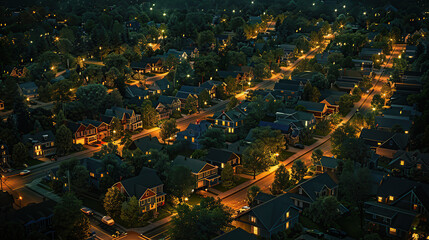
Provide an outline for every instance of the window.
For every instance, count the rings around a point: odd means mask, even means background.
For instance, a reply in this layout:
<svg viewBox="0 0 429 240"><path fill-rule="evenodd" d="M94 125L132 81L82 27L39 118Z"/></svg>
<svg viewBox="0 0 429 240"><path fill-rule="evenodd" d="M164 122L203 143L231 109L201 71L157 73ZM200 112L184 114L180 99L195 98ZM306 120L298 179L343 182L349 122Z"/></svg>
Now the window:
<svg viewBox="0 0 429 240"><path fill-rule="evenodd" d="M90 176L93 177L94 177L94 173L90 172Z"/></svg>
<svg viewBox="0 0 429 240"><path fill-rule="evenodd" d="M250 219L250 220L252 223L256 223L256 217L254 216L249 215Z"/></svg>
<svg viewBox="0 0 429 240"><path fill-rule="evenodd" d="M222 125L225 126L225 121L222 121Z"/></svg>
<svg viewBox="0 0 429 240"><path fill-rule="evenodd" d="M389 196L389 201L394 201L394 197L393 196Z"/></svg>
<svg viewBox="0 0 429 240"><path fill-rule="evenodd" d="M389 234L394 235L396 235L396 229L394 228L389 228Z"/></svg>
<svg viewBox="0 0 429 240"><path fill-rule="evenodd" d="M418 210L418 205L417 204L413 204L413 210Z"/></svg>
<svg viewBox="0 0 429 240"><path fill-rule="evenodd" d="M238 122L236 122L235 125L238 126Z"/></svg>
<svg viewBox="0 0 429 240"><path fill-rule="evenodd" d="M400 163L401 166L404 166L405 164L404 160L401 160Z"/></svg>
<svg viewBox="0 0 429 240"><path fill-rule="evenodd" d="M224 163L221 163L221 168L224 168Z"/></svg>
<svg viewBox="0 0 429 240"><path fill-rule="evenodd" d="M194 136L193 138L192 136L192 142L196 141L195 140Z"/></svg>
<svg viewBox="0 0 429 240"><path fill-rule="evenodd" d="M285 216L287 220L288 217L289 219L290 213L290 212L288 211Z"/></svg>
<svg viewBox="0 0 429 240"><path fill-rule="evenodd" d="M218 120L215 120L216 126L218 124Z"/></svg>
<svg viewBox="0 0 429 240"><path fill-rule="evenodd" d="M290 221L286 222L286 224L285 229L289 229L289 222Z"/></svg>
<svg viewBox="0 0 429 240"><path fill-rule="evenodd" d="M256 235L259 235L259 231L258 227L252 226L252 233Z"/></svg>
<svg viewBox="0 0 429 240"><path fill-rule="evenodd" d="M383 200L383 199L380 195L378 198L378 202L382 202Z"/></svg>
<svg viewBox="0 0 429 240"><path fill-rule="evenodd" d="M102 173L101 172L100 177L103 178L104 174Z"/></svg>
<svg viewBox="0 0 429 240"><path fill-rule="evenodd" d="M419 171L420 170L422 165L421 164L417 164L416 167Z"/></svg>
<svg viewBox="0 0 429 240"><path fill-rule="evenodd" d="M187 140L187 136L184 136L184 139Z"/></svg>
<svg viewBox="0 0 429 240"><path fill-rule="evenodd" d="M299 188L299 194L302 194L302 188Z"/></svg>
<svg viewBox="0 0 429 240"><path fill-rule="evenodd" d="M378 142L378 145L381 145L381 142Z"/></svg>

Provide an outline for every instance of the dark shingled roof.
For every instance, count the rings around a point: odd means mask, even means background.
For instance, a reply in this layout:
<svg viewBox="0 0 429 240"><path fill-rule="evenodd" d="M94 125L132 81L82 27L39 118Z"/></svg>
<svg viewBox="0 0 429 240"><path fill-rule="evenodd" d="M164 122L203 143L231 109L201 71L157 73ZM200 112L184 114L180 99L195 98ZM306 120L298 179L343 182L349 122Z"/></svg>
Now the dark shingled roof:
<svg viewBox="0 0 429 240"><path fill-rule="evenodd" d="M130 197L135 196L139 199L146 191L148 189L156 187L162 185L163 183L159 177L156 172L156 170L145 167L143 167L140 172L139 175L131 178L126 179L121 181L122 186L125 188Z"/></svg>
<svg viewBox="0 0 429 240"><path fill-rule="evenodd" d="M47 218L53 215L54 207L56 206L56 202L55 202L51 200L48 200L43 202L35 204L30 204L16 211L10 219L10 220L14 220L22 224L24 224L28 223L32 221L37 221L42 218Z"/></svg>
<svg viewBox="0 0 429 240"><path fill-rule="evenodd" d="M223 234L213 239L214 240L256 240L257 238L255 235L251 234L240 228L237 228L229 232Z"/></svg>
<svg viewBox="0 0 429 240"><path fill-rule="evenodd" d="M316 163L315 165L321 165L322 167L331 168L335 169L338 165L338 162L339 160L333 157L331 157L323 156L320 161L320 163Z"/></svg>
<svg viewBox="0 0 429 240"><path fill-rule="evenodd" d="M205 158L205 161L211 161L215 162L224 163L226 164L231 158L238 158L238 157L235 153L225 149L211 148L210 148Z"/></svg>
<svg viewBox="0 0 429 240"><path fill-rule="evenodd" d="M384 117L379 116L375 117L375 123L377 127L381 128L385 128L392 129L395 125L399 125L404 131L408 131L410 130L412 125L412 121L410 120L400 119L396 119L385 117Z"/></svg>
<svg viewBox="0 0 429 240"><path fill-rule="evenodd" d="M152 149L158 150L162 150L163 148L163 146L159 141L157 137L145 136L145 137L135 140L134 140L130 146L131 151L132 150L134 150L137 148L141 150L144 153L151 150Z"/></svg>
<svg viewBox="0 0 429 240"><path fill-rule="evenodd" d="M30 142L31 144L30 137L33 141L37 141L42 143L44 142L48 142L55 141L55 136L51 130L46 130L48 131L42 131L37 133L31 134L27 134L22 137L24 142ZM44 136L47 136L46 141L44 137Z"/></svg>
<svg viewBox="0 0 429 240"><path fill-rule="evenodd" d="M200 172L207 163L203 161L196 159L191 158L180 155L178 155L174 160L172 163L172 165L177 166L183 166L192 171L190 172L196 173Z"/></svg>
<svg viewBox="0 0 429 240"><path fill-rule="evenodd" d="M158 103L160 103L164 105L171 105L174 101L177 98L170 96L160 95L158 99Z"/></svg>
<svg viewBox="0 0 429 240"><path fill-rule="evenodd" d="M263 203L268 201L276 197L276 196L262 192L259 192L255 198L255 201L258 201Z"/></svg>
<svg viewBox="0 0 429 240"><path fill-rule="evenodd" d="M307 111L322 112L324 110L325 106L325 104L324 103L320 103L308 101L303 101L301 100L297 102L297 106L300 106L298 105L305 107Z"/></svg>
<svg viewBox="0 0 429 240"><path fill-rule="evenodd" d="M413 222L417 215L417 213L415 212L405 210L392 206L386 204L382 204L375 202L365 202L365 212L381 216L392 219L390 226L397 229L408 232Z"/></svg>
<svg viewBox="0 0 429 240"><path fill-rule="evenodd" d="M299 183L296 187L301 186L308 195L314 201L317 199L316 192L320 192L324 186L325 186L331 189L337 186L338 185L331 176L327 173L324 173L317 176Z"/></svg>

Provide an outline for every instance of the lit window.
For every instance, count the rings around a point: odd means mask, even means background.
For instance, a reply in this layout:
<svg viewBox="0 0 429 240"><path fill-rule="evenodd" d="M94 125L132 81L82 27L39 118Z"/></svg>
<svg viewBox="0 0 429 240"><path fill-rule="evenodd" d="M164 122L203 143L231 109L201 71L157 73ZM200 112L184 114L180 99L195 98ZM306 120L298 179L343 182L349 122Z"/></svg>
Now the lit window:
<svg viewBox="0 0 429 240"><path fill-rule="evenodd" d="M286 219L289 218L290 214L290 212L287 212L286 215Z"/></svg>
<svg viewBox="0 0 429 240"><path fill-rule="evenodd" d="M408 134L410 132L406 131L405 130L405 134Z"/></svg>
<svg viewBox="0 0 429 240"><path fill-rule="evenodd" d="M195 138L193 136L191 141L194 142L195 140Z"/></svg>
<svg viewBox="0 0 429 240"><path fill-rule="evenodd" d="M416 167L416 168L420 170L422 166L421 164L417 164Z"/></svg>
<svg viewBox="0 0 429 240"><path fill-rule="evenodd" d="M289 222L290 221L286 222L286 224L285 228L288 229L289 229Z"/></svg>
<svg viewBox="0 0 429 240"><path fill-rule="evenodd" d="M187 138L187 136L184 136L185 141Z"/></svg>
<svg viewBox="0 0 429 240"><path fill-rule="evenodd" d="M394 228L389 228L389 234L394 235L396 235L396 229Z"/></svg>
<svg viewBox="0 0 429 240"><path fill-rule="evenodd" d="M383 198L379 196L378 198L378 202L382 202L383 200Z"/></svg>
<svg viewBox="0 0 429 240"><path fill-rule="evenodd" d="M394 197L393 196L389 196L389 201L394 201Z"/></svg>
<svg viewBox="0 0 429 240"><path fill-rule="evenodd" d="M94 177L94 173L90 172L90 176L93 177Z"/></svg>
<svg viewBox="0 0 429 240"><path fill-rule="evenodd" d="M224 163L221 163L221 168L224 168Z"/></svg>
<svg viewBox="0 0 429 240"><path fill-rule="evenodd" d="M225 126L225 121L222 121L222 125Z"/></svg>
<svg viewBox="0 0 429 240"><path fill-rule="evenodd" d="M218 120L215 120L215 123L218 124Z"/></svg>
<svg viewBox="0 0 429 240"><path fill-rule="evenodd" d="M104 174L102 173L101 172L100 177L103 178Z"/></svg>
<svg viewBox="0 0 429 240"><path fill-rule="evenodd" d="M250 220L252 223L256 223L256 217L254 216L250 216Z"/></svg>
<svg viewBox="0 0 429 240"><path fill-rule="evenodd" d="M256 235L259 235L259 231L258 227L252 226L252 233Z"/></svg>
<svg viewBox="0 0 429 240"><path fill-rule="evenodd" d="M401 160L400 163L401 166L404 166L405 164L404 160Z"/></svg>
<svg viewBox="0 0 429 240"><path fill-rule="evenodd" d="M379 143L378 141L378 145L381 145L380 141Z"/></svg>
<svg viewBox="0 0 429 240"><path fill-rule="evenodd" d="M413 204L413 210L417 210L418 209L418 205L417 204Z"/></svg>

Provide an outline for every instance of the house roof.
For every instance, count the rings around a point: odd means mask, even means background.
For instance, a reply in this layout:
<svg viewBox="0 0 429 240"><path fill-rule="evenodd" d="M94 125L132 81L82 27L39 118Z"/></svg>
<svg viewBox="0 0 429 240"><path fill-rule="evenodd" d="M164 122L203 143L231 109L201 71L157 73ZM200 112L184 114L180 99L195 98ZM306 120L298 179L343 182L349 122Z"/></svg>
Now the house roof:
<svg viewBox="0 0 429 240"><path fill-rule="evenodd" d="M294 84L280 83L276 83L274 87L274 90L289 91L295 91L293 92L299 91L301 90L301 86L299 85Z"/></svg>
<svg viewBox="0 0 429 240"><path fill-rule="evenodd" d="M314 201L318 198L317 197L316 193L320 192L325 186L331 189L332 189L338 186L338 185L331 176L327 173L323 173L315 177L305 180L297 185L296 187L302 187L312 200Z"/></svg>
<svg viewBox="0 0 429 240"><path fill-rule="evenodd" d="M259 124L260 127L270 126L269 127L274 130L279 130L283 133L288 133L291 129L291 128L290 124L287 124L279 122L270 122L260 121Z"/></svg>
<svg viewBox="0 0 429 240"><path fill-rule="evenodd" d="M162 185L163 183L159 177L154 169L143 167L138 175L134 177L126 179L121 181L122 186L126 189L126 191L129 195L130 196L136 196L139 200L146 191L148 189L149 189Z"/></svg>
<svg viewBox="0 0 429 240"><path fill-rule="evenodd" d="M158 99L158 103L160 103L164 105L169 105L173 104L173 103L176 99L175 97L163 95L160 95Z"/></svg>
<svg viewBox="0 0 429 240"><path fill-rule="evenodd" d="M160 90L164 90L162 91L169 89L170 85L170 81L167 80L169 79L163 78L159 80L154 82L154 84L149 88L156 88Z"/></svg>
<svg viewBox="0 0 429 240"><path fill-rule="evenodd" d="M106 116L113 117L117 117L118 119L122 119L123 115L125 114L127 118L131 117L135 110L129 109L118 107L114 106L116 107L109 108L111 109L106 109L105 114Z"/></svg>
<svg viewBox="0 0 429 240"><path fill-rule="evenodd" d="M233 109L231 110L226 112L222 111L216 112L213 116L214 119L218 118L223 114L227 115L232 121L237 122L243 119L244 119L245 115L239 111L235 109Z"/></svg>
<svg viewBox="0 0 429 240"><path fill-rule="evenodd" d="M22 89L31 90L38 89L37 85L33 82L27 82L19 84L19 87Z"/></svg>
<svg viewBox="0 0 429 240"><path fill-rule="evenodd" d="M197 138L202 136L208 130L211 125L211 123L205 120L204 120L197 124L192 123L188 125L188 126L185 130L178 133L176 134L186 136L193 137Z"/></svg>
<svg viewBox="0 0 429 240"><path fill-rule="evenodd" d="M370 214L373 214L392 219L389 226L404 231L409 231L412 224L414 220L417 215L415 212L409 211L392 206L375 202L365 202L365 211Z"/></svg>
<svg viewBox="0 0 429 240"><path fill-rule="evenodd" d="M178 155L174 160L172 163L172 165L177 166L183 166L187 168L192 172L195 173L199 173L208 163L205 162L200 160L187 157L180 155Z"/></svg>
<svg viewBox="0 0 429 240"><path fill-rule="evenodd" d="M395 153L393 160L389 163L389 165L393 165L402 160L404 161L404 167L409 168L415 167L417 163L418 164L422 164L422 168L429 169L429 153L419 153L421 152L417 150L415 151L408 151L400 150Z"/></svg>
<svg viewBox="0 0 429 240"><path fill-rule="evenodd" d="M125 97L129 98L138 97L144 97L148 95L149 93L149 91L138 87L139 86L133 85L131 85L126 88Z"/></svg>
<svg viewBox="0 0 429 240"><path fill-rule="evenodd" d="M257 238L256 236L252 234L247 232L241 228L235 228L234 230L230 231L219 236L213 239L214 240L236 240L241 239L252 240L256 240Z"/></svg>
<svg viewBox="0 0 429 240"><path fill-rule="evenodd" d="M100 171L103 167L104 166L102 161L97 159L91 158L85 158L80 160L80 164L86 167L86 168L89 172L96 173Z"/></svg>
<svg viewBox="0 0 429 240"><path fill-rule="evenodd" d="M177 92L175 97L179 99L186 99L190 96L194 96L194 94L187 92L179 91Z"/></svg>
<svg viewBox="0 0 429 240"><path fill-rule="evenodd" d="M24 142L37 143L41 142L39 143L50 142L55 141L55 136L51 130L46 130L48 131L43 131L36 133L32 134L28 134L24 135L23 136L22 138Z"/></svg>
<svg viewBox="0 0 429 240"><path fill-rule="evenodd" d="M144 153L151 150L152 149L158 150L162 150L163 148L163 146L159 141L157 137L145 136L145 137L135 140L134 140L130 146L131 151L132 150L139 149Z"/></svg>
<svg viewBox="0 0 429 240"><path fill-rule="evenodd" d="M390 140L391 140L396 143L399 148L401 149L405 149L405 148L408 144L408 142L409 138L407 134L398 133L394 133L386 131L375 129L369 129L363 128L359 137L359 138L368 141L373 141L380 142L384 143L379 147L383 147L385 142L386 143ZM377 145L373 145L373 147L377 147ZM367 144L371 145L370 143Z"/></svg>
<svg viewBox="0 0 429 240"><path fill-rule="evenodd" d="M330 104L328 105L339 105L339 98L340 100L341 95L331 95L327 97L324 100L328 103Z"/></svg>
<svg viewBox="0 0 429 240"><path fill-rule="evenodd" d="M233 152L230 151L225 149L214 148L210 148L205 158L205 161L209 161L222 163L226 164L231 158L239 158L238 155Z"/></svg>
<svg viewBox="0 0 429 240"><path fill-rule="evenodd" d="M160 59L161 58L142 58L141 61L135 62L133 62L130 64L131 68L145 68L147 64L153 64L157 63Z"/></svg>
<svg viewBox="0 0 429 240"><path fill-rule="evenodd" d="M309 101L303 101L301 100L297 102L297 106L300 106L298 105L305 107L307 111L322 112L323 112L326 106L324 103L313 102Z"/></svg>
<svg viewBox="0 0 429 240"><path fill-rule="evenodd" d="M103 122L95 120L89 119L85 119L79 122L80 123L86 126L90 125L90 124L96 127L99 127L102 123L103 125Z"/></svg>
<svg viewBox="0 0 429 240"><path fill-rule="evenodd" d="M290 108L285 108L281 110L279 110L275 115L282 116L285 118L292 119L300 121L310 121L314 119L314 115L311 113L306 112L302 111L298 111Z"/></svg>
<svg viewBox="0 0 429 240"><path fill-rule="evenodd" d="M315 165L319 165L323 167L334 169L337 168L339 159L332 157L323 156L320 161L320 163L316 163Z"/></svg>
<svg viewBox="0 0 429 240"><path fill-rule="evenodd" d="M47 218L53 215L54 207L55 209L56 204L57 203L52 200L48 200L40 203L34 204L30 204L18 210L13 213L10 219L18 222L22 224L26 224L30 222L37 221L43 218Z"/></svg>
<svg viewBox="0 0 429 240"><path fill-rule="evenodd" d="M192 86L185 85L181 86L181 87L179 91L182 92L190 93L199 95L204 89L205 91L205 88Z"/></svg>
<svg viewBox="0 0 429 240"><path fill-rule="evenodd" d="M219 86L225 83L222 82L213 80L208 80L210 81L207 81L201 84L200 87L205 89L209 89L208 90L213 88L213 86Z"/></svg>
<svg viewBox="0 0 429 240"><path fill-rule="evenodd" d="M262 203L266 202L276 197L276 196L262 192L261 191L259 192L258 193L255 198L255 201L258 201Z"/></svg>
<svg viewBox="0 0 429 240"><path fill-rule="evenodd" d="M408 131L410 130L412 125L412 121L411 120L401 119L395 119L386 117L378 116L376 118L375 116L375 121L376 127L381 128L383 128L392 129L395 125L399 125L404 131Z"/></svg>

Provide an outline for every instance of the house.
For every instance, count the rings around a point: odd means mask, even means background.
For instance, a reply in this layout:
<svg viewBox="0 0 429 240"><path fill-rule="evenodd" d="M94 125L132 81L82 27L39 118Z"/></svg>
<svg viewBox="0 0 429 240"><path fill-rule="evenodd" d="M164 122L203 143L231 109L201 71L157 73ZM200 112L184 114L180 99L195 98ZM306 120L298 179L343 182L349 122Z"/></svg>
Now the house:
<svg viewBox="0 0 429 240"><path fill-rule="evenodd" d="M316 169L316 173L324 173L328 172L331 173L335 173L337 169L338 165L338 162L342 160L340 160L333 157L322 156L321 160L319 162L315 163Z"/></svg>
<svg viewBox="0 0 429 240"><path fill-rule="evenodd" d="M292 199L290 198L290 194L286 193L276 197L249 210L241 214L236 217L234 225L241 228L249 233L251 233L259 237L270 239L274 235L279 232L293 228L298 221L300 209L295 206Z"/></svg>
<svg viewBox="0 0 429 240"><path fill-rule="evenodd" d="M243 74L239 72L231 71L219 71L217 72L220 79L224 80L230 77L236 79L237 82L241 82L241 81L243 78Z"/></svg>
<svg viewBox="0 0 429 240"><path fill-rule="evenodd" d="M237 227L239 228L236 228L213 239L214 240L235 240L240 239L253 240L257 240L257 238L256 236L252 234L247 232L241 228Z"/></svg>
<svg viewBox="0 0 429 240"><path fill-rule="evenodd" d="M175 96L176 98L180 100L181 104L181 108L184 108L186 104L187 101L191 98L198 99L198 95L194 93L185 92L181 91L178 91ZM197 104L198 106L198 102L197 100Z"/></svg>
<svg viewBox="0 0 429 240"><path fill-rule="evenodd" d="M130 20L132 21L127 21L125 24L126 27L128 31L136 32L140 30L140 23L136 20Z"/></svg>
<svg viewBox="0 0 429 240"><path fill-rule="evenodd" d="M296 45L286 44L282 44L277 46L279 47L277 48L281 48L283 51L283 55L281 60L283 61L288 60L292 58L296 49Z"/></svg>
<svg viewBox="0 0 429 240"><path fill-rule="evenodd" d="M285 108L276 112L276 123L281 123L286 125L290 125L294 129L300 130L305 128L309 128L312 129L316 123L316 119L314 115L314 114L306 112L300 111L295 110L290 108Z"/></svg>
<svg viewBox="0 0 429 240"><path fill-rule="evenodd" d="M199 149L203 146L199 143L201 141L200 140L204 135L206 131L210 128L212 124L209 122L204 120L200 122L195 124L193 123L189 124L187 128L183 131L177 133L177 140L180 140L189 142L189 147L192 149Z"/></svg>
<svg viewBox="0 0 429 240"><path fill-rule="evenodd" d="M173 87L170 82L167 78L163 78L161 79L156 81L148 88L150 92L156 94L160 94L164 93Z"/></svg>
<svg viewBox="0 0 429 240"><path fill-rule="evenodd" d="M160 72L164 69L163 68L162 62L160 58L142 58L140 61L136 62L132 62L130 65L131 69L136 72L141 73L145 73Z"/></svg>
<svg viewBox="0 0 429 240"><path fill-rule="evenodd" d="M397 119L380 116L376 116L378 117L375 117L375 122L376 128L382 130L387 131L391 131L395 128L400 127L404 133L408 134L410 130L413 123L411 120L403 119Z"/></svg>
<svg viewBox="0 0 429 240"><path fill-rule="evenodd" d="M150 154L151 150L156 150L160 151L164 149L164 145L162 145L159 141L157 137L146 136L135 140L130 144L129 149L129 150L134 151L138 149L143 153L146 154Z"/></svg>
<svg viewBox="0 0 429 240"><path fill-rule="evenodd" d="M140 106L143 102L144 100L149 99L149 91L141 88L135 85L130 85L125 88L125 95L124 97L134 103L138 103L135 105L139 105Z"/></svg>
<svg viewBox="0 0 429 240"><path fill-rule="evenodd" d="M421 113L417 111L416 111L414 107L389 107L391 108L387 108L383 109L382 114L383 117L387 118L405 120L414 120L416 117L421 115Z"/></svg>
<svg viewBox="0 0 429 240"><path fill-rule="evenodd" d="M72 131L73 137L73 143L76 144L88 145L93 143L100 142L105 138L110 136L110 127L107 123L99 121L88 119L75 123L73 122L67 122L66 126Z"/></svg>
<svg viewBox="0 0 429 240"><path fill-rule="evenodd" d="M196 181L195 189L211 187L220 183L220 176L218 172L218 167L203 161L179 155L174 160L172 163L172 166L182 166L187 168L190 170Z"/></svg>
<svg viewBox="0 0 429 240"><path fill-rule="evenodd" d="M321 101L320 102L320 103L325 104L327 108L328 114L337 113L339 110L339 100L341 96L342 95L337 94L333 94L328 96Z"/></svg>
<svg viewBox="0 0 429 240"><path fill-rule="evenodd" d="M296 97L300 98L302 94L303 90L303 86L296 84L296 81L288 80L281 80L277 83L275 83L274 90L276 92L278 92L285 95L287 99L288 98Z"/></svg>
<svg viewBox="0 0 429 240"><path fill-rule="evenodd" d="M4 101L0 99L0 111L3 110L4 110Z"/></svg>
<svg viewBox="0 0 429 240"><path fill-rule="evenodd" d="M260 192L259 191L254 199L254 203L257 205L259 205L264 203L276 197L275 195L268 194L261 191Z"/></svg>
<svg viewBox="0 0 429 240"><path fill-rule="evenodd" d="M364 208L365 214L365 220L369 225L369 229L385 236L394 236L402 238L406 238L416 223L428 226L427 218L420 218L420 223L415 219L421 215L428 214L429 204L429 185L406 179L389 176L385 176L379 185L376 198L376 201L371 201L365 202Z"/></svg>
<svg viewBox="0 0 429 240"><path fill-rule="evenodd" d="M318 197L327 196L337 196L338 192L338 184L334 178L328 173L323 173L307 180L303 180L294 187L288 191L290 197L293 201L294 205L302 209L309 207L311 203L317 200Z"/></svg>
<svg viewBox="0 0 429 240"><path fill-rule="evenodd" d="M38 89L37 85L33 82L27 82L19 84L20 93L25 97L27 101L32 100L38 97Z"/></svg>
<svg viewBox="0 0 429 240"><path fill-rule="evenodd" d="M120 189L121 193L125 194L128 198L135 197L138 199L139 205L142 209L142 212L147 212L153 210L158 211L158 207L163 206L166 200L166 193L164 193L163 188L164 185L154 169L143 167L138 175L134 177L123 180L113 185L116 188Z"/></svg>
<svg viewBox="0 0 429 240"><path fill-rule="evenodd" d="M225 166L225 164L229 164L233 167L234 171L235 172L236 172L237 166L241 164L241 158L235 153L226 149L212 148L210 148L207 155L205 156L204 160L209 163L213 165L218 167L221 171Z"/></svg>
<svg viewBox="0 0 429 240"><path fill-rule="evenodd" d="M287 143L292 145L299 142L299 133L300 129L299 129L291 123L283 122L270 122L260 121L259 124L260 127L269 127L274 130L279 130L285 137Z"/></svg>
<svg viewBox="0 0 429 240"><path fill-rule="evenodd" d="M373 69L374 69L374 65L372 60L366 60L356 59L352 59L352 61L354 64L355 68L360 70L360 71L364 73L368 73L372 75Z"/></svg>
<svg viewBox="0 0 429 240"><path fill-rule="evenodd" d="M55 138L54 134L49 130L45 131L44 131L33 134L27 134L23 136L23 142L28 143L32 145L32 150L28 152L30 153L31 157L35 158L46 157L51 156L56 154L56 147L54 146Z"/></svg>
<svg viewBox="0 0 429 240"><path fill-rule="evenodd" d="M396 133L375 129L369 129L363 128L359 137L359 138L364 140L365 143L370 146L371 149L375 150L376 154L389 158L393 158L397 151L402 150L407 150L408 142L409 138L407 134L400 133Z"/></svg>
<svg viewBox="0 0 429 240"><path fill-rule="evenodd" d="M406 58L411 59L415 57L416 55L417 50L417 46L409 45L407 45L405 50L405 54Z"/></svg>
<svg viewBox="0 0 429 240"><path fill-rule="evenodd" d="M419 172L425 175L429 174L429 153L422 153L418 150L407 152L409 151L398 150L389 165L392 169L398 169L405 176L410 177L413 175L417 175Z"/></svg>
<svg viewBox="0 0 429 240"><path fill-rule="evenodd" d="M159 116L160 120L167 119L169 118L173 111L173 110L180 111L181 107L181 100L170 96L160 95L157 102L155 104L155 109L159 114Z"/></svg>
<svg viewBox="0 0 429 240"><path fill-rule="evenodd" d="M328 113L328 109L327 104L308 101L299 100L297 103L297 106L303 106L305 109L305 111L310 113L314 114L315 118L318 119L324 119L329 112Z"/></svg>
<svg viewBox="0 0 429 240"><path fill-rule="evenodd" d="M210 80L201 84L200 87L206 89L209 93L209 94L212 99L216 97L216 94L217 88L223 88L225 92L226 90L226 84L223 82L211 80Z"/></svg>
<svg viewBox="0 0 429 240"><path fill-rule="evenodd" d="M110 109L106 109L104 116L108 118L112 118L115 117L120 120L124 128L124 130L127 130L134 131L142 127L141 115L139 114L135 114L134 110L118 107L113 107ZM107 122L110 124L110 121Z"/></svg>
<svg viewBox="0 0 429 240"><path fill-rule="evenodd" d="M46 235L46 239L54 239L55 231L53 225L53 221L54 209L57 203L52 200L47 200L42 202L28 205L12 213L7 219L10 220L22 226L24 235L27 237L33 233L36 232Z"/></svg>
<svg viewBox="0 0 429 240"><path fill-rule="evenodd" d="M107 176L108 174L107 170L105 168L104 170L104 165L102 161L97 159L91 158L85 158L80 160L80 164L86 168L88 170L89 174L89 184L94 187L98 189L100 186L100 182L102 178Z"/></svg>
<svg viewBox="0 0 429 240"><path fill-rule="evenodd" d="M327 65L328 63L328 58L330 54L329 52L325 51L324 52L317 54L316 54L315 58L317 62L318 63L323 65Z"/></svg>
<svg viewBox="0 0 429 240"><path fill-rule="evenodd" d="M254 76L253 71L253 67L251 66L239 66L235 65L237 66L229 66L226 72L232 72L239 73L241 77L238 79L237 80L251 81L252 80Z"/></svg>
<svg viewBox="0 0 429 240"><path fill-rule="evenodd" d="M372 60L372 56L375 55L381 55L382 53L382 49L376 48L362 48L360 53L359 54L360 58L364 59L365 60Z"/></svg>
<svg viewBox="0 0 429 240"><path fill-rule="evenodd" d="M5 143L0 140L0 169L10 168L11 155L10 154L8 147Z"/></svg>
<svg viewBox="0 0 429 240"><path fill-rule="evenodd" d="M214 126L222 128L228 133L237 133L237 130L241 127L242 127L245 116L245 115L238 110L234 109L231 110L226 112L225 111L217 112L213 115L213 118L215 122Z"/></svg>

